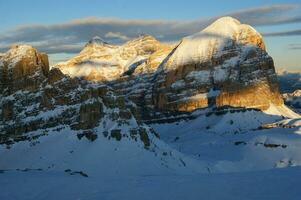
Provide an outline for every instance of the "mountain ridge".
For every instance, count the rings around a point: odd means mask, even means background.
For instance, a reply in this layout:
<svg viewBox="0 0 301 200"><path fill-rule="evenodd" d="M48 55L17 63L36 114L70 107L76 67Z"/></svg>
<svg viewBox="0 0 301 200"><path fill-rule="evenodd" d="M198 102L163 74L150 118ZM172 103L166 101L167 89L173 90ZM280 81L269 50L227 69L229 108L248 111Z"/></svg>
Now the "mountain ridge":
<svg viewBox="0 0 301 200"><path fill-rule="evenodd" d="M0 120L0 168L24 169L37 169L63 171L82 170L89 175L98 176L106 174L113 174L117 171L124 175L128 171L132 174L176 173L185 174L236 171L243 166L245 170L252 170L248 160L232 160L222 161L215 155L211 158L198 156L199 145L210 153L221 146L232 149L240 145L247 145L248 151L239 151L239 156L245 156L255 163L258 169L268 169L277 166L299 165L300 159L296 154L299 143L290 135L283 145L279 138L286 137L279 133L271 136L271 132L283 126L285 134L292 130L299 134L298 123L291 125L289 120L297 121L301 117L285 107L278 89L278 83L272 59L267 53L261 36L251 28L241 25L236 19L225 18L212 25L217 32L220 26L228 26L224 21L229 21L235 28L226 28L226 38L217 37L213 34L209 36L206 31L211 30L210 25L195 41L195 36L185 38L176 45L162 44L151 36L145 35L119 46L104 43L95 37L96 43L91 42L75 57L49 70L48 58L31 47L21 45L14 48L0 58L0 79L1 83L0 106L1 111ZM268 148L282 148L286 151L277 151L273 157L260 164L265 154L252 158L253 153L259 151L268 154ZM288 152L293 152L295 161L280 160ZM29 153L24 158L19 156L22 151ZM142 163L147 163L146 168L141 168ZM24 55L23 48L30 51ZM284 149L291 144L293 148ZM276 123L284 118L288 120ZM21 58L14 62L16 57Z"/></svg>

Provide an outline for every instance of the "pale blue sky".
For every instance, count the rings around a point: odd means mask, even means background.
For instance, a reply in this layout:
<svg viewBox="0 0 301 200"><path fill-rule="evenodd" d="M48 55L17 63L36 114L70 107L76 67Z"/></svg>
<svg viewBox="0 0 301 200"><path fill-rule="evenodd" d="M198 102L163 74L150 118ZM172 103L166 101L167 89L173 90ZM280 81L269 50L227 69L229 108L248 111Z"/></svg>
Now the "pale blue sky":
<svg viewBox="0 0 301 200"><path fill-rule="evenodd" d="M53 1L30 0L22 1L12 0L8 1L0 0L0 17L1 21L0 38L0 50L4 51L12 43L29 43L41 50L51 54L52 63L78 52L82 46L92 35L97 34L113 43L121 43L141 33L149 33L164 41L173 41L203 28L216 17L226 15L234 16L243 22L252 24L259 32L263 33L269 54L273 57L277 68L301 69L301 0L288 0L284 1L278 0L249 0L240 1L212 0L208 1L192 0L171 1L153 0L149 1L127 0L77 0ZM271 38L271 33L278 33Z"/></svg>

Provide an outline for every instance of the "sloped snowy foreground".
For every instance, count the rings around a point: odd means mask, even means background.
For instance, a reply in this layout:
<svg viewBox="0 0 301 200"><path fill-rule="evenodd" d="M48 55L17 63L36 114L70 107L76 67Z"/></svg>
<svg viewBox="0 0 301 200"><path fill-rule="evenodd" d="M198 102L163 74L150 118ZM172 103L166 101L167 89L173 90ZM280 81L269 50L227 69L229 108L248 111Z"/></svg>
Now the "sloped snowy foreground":
<svg viewBox="0 0 301 200"><path fill-rule="evenodd" d="M76 200L112 200L127 199L136 200L141 199L145 200L168 199L175 200L224 199L234 200L249 199L267 199L280 200L285 199L296 200L300 199L300 190L299 186L301 183L301 167L291 167L293 168L276 169L265 171L238 173L205 174L191 175L162 175L150 174L143 176L117 176L112 178L104 177L82 177L78 175L71 176L64 172L52 171L31 171L27 172L11 171L0 174L0 184L1 186L0 199L11 200L19 199L26 200L44 200L53 199Z"/></svg>
<svg viewBox="0 0 301 200"><path fill-rule="evenodd" d="M58 132L54 130L47 136L42 137L34 144L27 141L17 143L7 150L3 145L0 150L0 199L11 200L20 199L25 200L42 199L47 200L58 199L82 199L86 200L107 199L223 199L299 199L301 194L299 189L301 170L301 119L297 118L281 120L281 116L275 115L268 115L262 112L250 110L219 114L215 113L205 115L200 112L195 112L196 118L191 120L184 120L172 123L150 124L160 135L161 139L152 138L152 143L156 146L152 150L143 148L143 143L126 140L108 140L100 135L98 139L92 142L84 138L80 140L68 129L63 129Z"/></svg>
<svg viewBox="0 0 301 200"><path fill-rule="evenodd" d="M201 116L193 120L166 124L152 124L153 128L161 133L161 138L171 146L184 154L201 161L207 163L207 169L209 173L232 172L237 172L261 170L266 170L276 168L299 166L301 165L301 157L300 153L301 147L301 122L300 118L282 120L278 122L279 116L273 116L254 111L245 111L247 112L229 113L221 115L213 115L209 117ZM278 121L275 123L271 122Z"/></svg>

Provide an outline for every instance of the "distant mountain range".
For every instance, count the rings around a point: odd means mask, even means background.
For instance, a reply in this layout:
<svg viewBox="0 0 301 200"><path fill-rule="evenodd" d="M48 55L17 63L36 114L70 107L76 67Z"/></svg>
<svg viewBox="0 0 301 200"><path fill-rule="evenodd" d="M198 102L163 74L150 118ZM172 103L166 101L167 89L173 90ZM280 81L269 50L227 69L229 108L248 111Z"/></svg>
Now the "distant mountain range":
<svg viewBox="0 0 301 200"><path fill-rule="evenodd" d="M279 70L277 74L278 74L278 78L280 87L280 90L282 93L293 92L296 90L301 89L301 71L295 71Z"/></svg>

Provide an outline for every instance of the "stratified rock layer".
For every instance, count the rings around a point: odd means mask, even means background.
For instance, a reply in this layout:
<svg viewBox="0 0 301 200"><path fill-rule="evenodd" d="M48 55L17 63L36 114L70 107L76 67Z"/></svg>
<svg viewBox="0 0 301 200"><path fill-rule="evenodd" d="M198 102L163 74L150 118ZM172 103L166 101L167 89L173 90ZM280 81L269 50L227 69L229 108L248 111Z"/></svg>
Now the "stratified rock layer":
<svg viewBox="0 0 301 200"><path fill-rule="evenodd" d="M178 44L172 45L162 44L151 36L142 36L119 46L108 44L97 37L92 39L78 55L69 61L59 64L49 72L47 55L39 53L32 47L25 45L15 46L0 58L0 80L1 84L0 105L0 129L1 133L0 142L8 142L12 137L16 140L25 133L55 127L68 126L74 131L94 139L94 132L101 132L107 137L112 137L119 141L123 136L137 140L138 135L148 147L150 142L147 136L154 134L143 122L149 122L167 117L173 117L177 119L183 115L187 116L197 108L220 109L232 107L237 108L248 108L265 110L272 106L282 105L283 101L279 93L277 79L272 58L267 54L262 37L251 27L229 17L225 17L218 20L202 31L191 36L183 38Z"/></svg>
<svg viewBox="0 0 301 200"><path fill-rule="evenodd" d="M84 77L89 80L108 82L118 94L127 98L134 102L138 107L140 117L145 119L155 117L153 114L158 112L191 112L199 108L216 107L240 107L267 110L271 104L278 106L284 103L279 93L277 79L272 58L266 53L264 42L260 34L250 26L241 23L237 20L230 17L223 17L212 24L202 31L191 36L183 38L179 43L173 46L162 45L151 36L144 36L128 42L121 46L113 46L103 42L97 43L89 42L81 53L73 59L57 66L64 71L70 72L80 64L87 61L92 62L97 57L97 69ZM89 67L82 66L81 70L89 71ZM109 68L100 63L110 64ZM77 73L71 74L77 76Z"/></svg>
<svg viewBox="0 0 301 200"><path fill-rule="evenodd" d="M196 109L207 107L210 105L218 107L228 106L233 107L238 107L257 108L263 110L268 109L271 104L282 105L283 101L278 91L278 83L272 58L267 54L262 37L252 27L242 24L238 21L230 17L226 17L218 20L201 32L183 39L175 51L163 65L155 84L154 96L155 104L159 109L166 109L191 112Z"/></svg>
<svg viewBox="0 0 301 200"><path fill-rule="evenodd" d="M1 59L1 63L0 70L3 74L0 78L1 83L0 104L0 145L5 144L9 147L16 142L26 140L33 141L42 136L47 135L49 130L55 129L58 131L65 128L72 130L72 132L78 134L79 139L84 136L91 141L97 139L97 134L102 134L109 139L115 136L117 130L119 133L118 140L124 139L138 141L145 145L145 148L149 148L153 145L148 142L148 137L154 134L150 128L135 119L132 113L135 113L135 107L128 103L124 97L117 96L109 86L104 84L95 84L83 79L69 77L65 75L57 68L49 70L47 56L36 51L38 50L26 45L12 47ZM130 131L136 131L137 135L130 135Z"/></svg>

